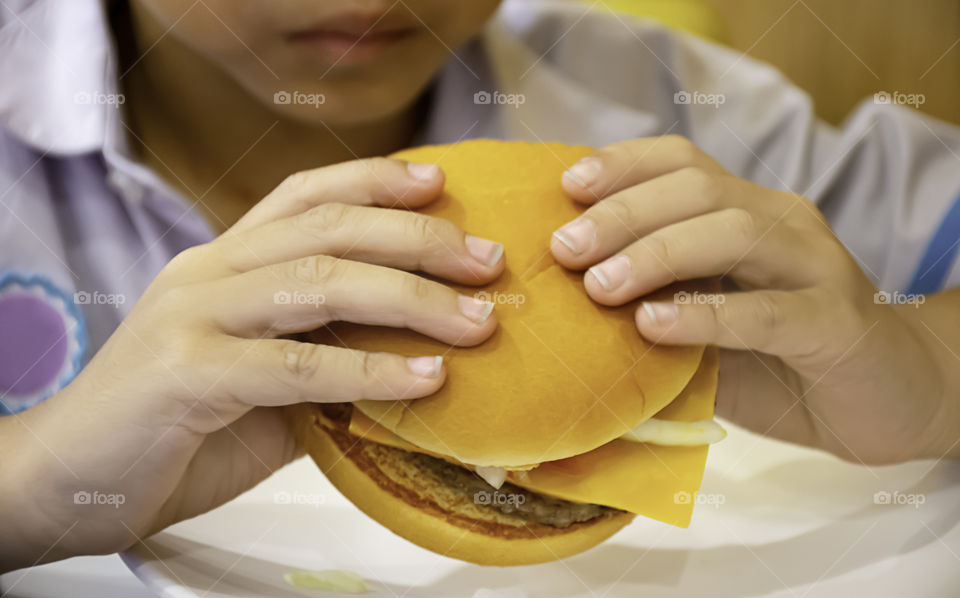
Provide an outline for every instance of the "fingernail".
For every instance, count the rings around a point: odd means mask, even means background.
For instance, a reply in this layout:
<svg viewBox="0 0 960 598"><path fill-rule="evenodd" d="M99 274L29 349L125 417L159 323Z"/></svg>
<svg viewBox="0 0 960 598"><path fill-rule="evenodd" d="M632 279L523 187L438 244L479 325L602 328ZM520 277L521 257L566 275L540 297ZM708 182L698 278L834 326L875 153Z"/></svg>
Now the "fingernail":
<svg viewBox="0 0 960 598"><path fill-rule="evenodd" d="M461 295L458 297L461 313L467 318L478 324L483 322L491 315L494 305L492 302L478 299L477 298Z"/></svg>
<svg viewBox="0 0 960 598"><path fill-rule="evenodd" d="M605 291L610 292L621 286L625 282L629 275L631 269L630 260L624 255L618 255L590 268L588 272L594 276L601 285Z"/></svg>
<svg viewBox="0 0 960 598"><path fill-rule="evenodd" d="M643 302L641 306L645 313L651 325L655 327L665 327L673 325L677 321L678 315L678 309L675 304L659 302Z"/></svg>
<svg viewBox="0 0 960 598"><path fill-rule="evenodd" d="M415 179L422 181L427 181L435 179L439 174L439 168L436 164L431 164L408 162L407 167L408 173Z"/></svg>
<svg viewBox="0 0 960 598"><path fill-rule="evenodd" d="M563 177L574 182L584 188L588 187L595 183L599 176L602 168L602 163L598 158L592 157L586 157L581 159L563 173Z"/></svg>
<svg viewBox="0 0 960 598"><path fill-rule="evenodd" d="M439 376L442 366L443 360L442 356L427 356L423 357L412 357L407 359L408 367L410 371L417 375L424 377L435 378Z"/></svg>
<svg viewBox="0 0 960 598"><path fill-rule="evenodd" d="M596 231L595 226L592 221L587 218L581 217L570 222L553 233L556 238L575 254L580 254L589 249L593 246L596 236Z"/></svg>
<svg viewBox="0 0 960 598"><path fill-rule="evenodd" d="M480 263L490 267L496 264L500 259L503 254L503 245L499 243L467 234L465 237L465 244L469 253Z"/></svg>

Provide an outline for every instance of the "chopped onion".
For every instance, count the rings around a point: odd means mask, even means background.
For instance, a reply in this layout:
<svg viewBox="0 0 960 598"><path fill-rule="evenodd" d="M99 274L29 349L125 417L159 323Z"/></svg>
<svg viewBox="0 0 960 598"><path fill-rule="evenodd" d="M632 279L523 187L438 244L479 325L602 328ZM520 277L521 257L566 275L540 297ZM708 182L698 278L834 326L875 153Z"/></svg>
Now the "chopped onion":
<svg viewBox="0 0 960 598"><path fill-rule="evenodd" d="M653 418L643 422L625 434L621 438L628 440L668 446L694 446L711 444L719 441L726 437L726 431L712 419L692 422L688 422L661 420Z"/></svg>
<svg viewBox="0 0 960 598"><path fill-rule="evenodd" d="M499 489L505 481L507 476L507 471L504 467L488 466L476 466L476 473L489 484L496 489Z"/></svg>

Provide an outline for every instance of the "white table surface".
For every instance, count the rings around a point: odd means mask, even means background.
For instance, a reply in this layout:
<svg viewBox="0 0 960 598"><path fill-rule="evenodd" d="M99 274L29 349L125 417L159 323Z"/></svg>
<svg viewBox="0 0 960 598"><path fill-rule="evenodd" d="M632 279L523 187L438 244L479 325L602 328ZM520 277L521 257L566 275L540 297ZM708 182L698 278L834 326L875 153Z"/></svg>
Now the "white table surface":
<svg viewBox="0 0 960 598"><path fill-rule="evenodd" d="M27 569L20 570L0 576L0 595L4 598L105 598L116 596L126 598L155 598L154 594L149 590L134 576L117 555L91 557L80 557Z"/></svg>
<svg viewBox="0 0 960 598"><path fill-rule="evenodd" d="M598 551L577 557L585 563L602 554L615 556L634 543L645 567L636 567L634 585L664 596L696 589L692 595L708 595L703 588L726 588L729 596L823 597L848 596L868 588L871 596L960 596L960 463L919 462L895 467L871 468L842 463L820 453L763 439L731 427L728 439L712 448L701 492L726 499L722 506L699 505L689 531L640 520ZM198 551L196 558L222 557L233 563L242 540L261 537L256 525L293 518L297 525L275 527L277 538L263 538L262 546L250 553L250 568L257 560L287 562L313 548L319 557L334 555L344 547L318 545L309 526L326 528L340 518L360 535L396 547L390 561L407 558L418 562L431 555L390 535L375 522L364 520L306 459L281 470L264 483L213 513L175 526L161 536L207 539L216 547L219 530L229 528L236 536L215 550ZM76 558L0 576L0 595L4 598L102 598L115 596L145 598L154 596L115 555ZM275 504L277 490L319 493L328 499L319 512L312 506ZM923 505L876 504L875 492L924 497ZM448 559L437 566L460 571L470 567ZM662 527L669 533L649 546L652 534ZM179 566L193 566L192 555L184 555ZM492 579L500 574L493 570L481 574ZM248 596L249 592L229 592L226 596Z"/></svg>

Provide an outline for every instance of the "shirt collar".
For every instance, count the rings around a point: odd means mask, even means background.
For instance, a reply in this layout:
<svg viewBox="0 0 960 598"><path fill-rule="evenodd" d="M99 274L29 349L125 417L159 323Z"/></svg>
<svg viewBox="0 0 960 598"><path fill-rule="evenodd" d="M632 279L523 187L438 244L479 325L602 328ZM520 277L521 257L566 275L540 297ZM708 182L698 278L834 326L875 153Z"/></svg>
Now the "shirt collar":
<svg viewBox="0 0 960 598"><path fill-rule="evenodd" d="M7 0L7 10L0 11L0 53L4 58L0 63L0 119L7 128L27 144L45 153L62 154L82 153L102 149L109 131L110 111L117 112L116 58L104 5L100 0Z"/></svg>
<svg viewBox="0 0 960 598"><path fill-rule="evenodd" d="M42 154L71 155L100 153L107 168L107 182L125 199L138 202L155 190L160 198L171 198L182 208L190 206L186 199L156 173L141 163L133 153L122 117L125 101L119 81L117 52L110 27L105 0L6 0L9 10L0 14L0 79L11 84L0 86L0 122L24 143Z"/></svg>

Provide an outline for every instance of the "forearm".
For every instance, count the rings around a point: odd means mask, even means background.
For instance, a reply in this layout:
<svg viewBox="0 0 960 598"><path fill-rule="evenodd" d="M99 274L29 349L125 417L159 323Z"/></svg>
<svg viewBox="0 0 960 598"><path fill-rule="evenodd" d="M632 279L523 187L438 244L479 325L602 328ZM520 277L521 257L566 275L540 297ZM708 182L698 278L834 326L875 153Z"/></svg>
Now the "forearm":
<svg viewBox="0 0 960 598"><path fill-rule="evenodd" d="M931 433L929 448L923 456L930 458L960 458L960 324L960 288L922 297L922 303L909 303L895 306L901 317L909 323L916 336L927 349L927 353L934 361L940 374L940 415Z"/></svg>
<svg viewBox="0 0 960 598"><path fill-rule="evenodd" d="M29 487L25 471L30 460L29 453L33 450L36 443L36 438L28 438L29 432L28 424L22 420L26 414L0 418L0 454L14 456L0 461L0 524L3 528L0 534L0 573L31 565L40 556L40 552L34 553L32 537L35 525L29 506L25 501L28 496L43 489Z"/></svg>
<svg viewBox="0 0 960 598"><path fill-rule="evenodd" d="M44 420L57 397L52 397L43 404L18 415L0 418L0 454L14 456L0 462L0 544L0 573L72 556L65 549L64 542L69 523L65 526L51 514L43 512L42 504L72 504L73 496L67 492L73 484L71 475L62 465L55 465L58 459L53 452L56 439L50 437Z"/></svg>

